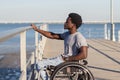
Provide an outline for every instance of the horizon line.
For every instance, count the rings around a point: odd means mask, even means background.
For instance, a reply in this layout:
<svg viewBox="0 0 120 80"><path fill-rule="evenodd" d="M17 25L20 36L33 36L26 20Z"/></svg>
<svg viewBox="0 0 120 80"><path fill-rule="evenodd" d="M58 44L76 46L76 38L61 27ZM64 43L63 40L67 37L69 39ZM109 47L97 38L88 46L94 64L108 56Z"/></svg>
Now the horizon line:
<svg viewBox="0 0 120 80"><path fill-rule="evenodd" d="M64 23L64 21L0 21L0 23L7 23L5 24L10 23L50 23L48 24L53 23ZM111 23L111 21L105 21L107 20L103 21L105 20L100 21L94 20L96 21L83 21L83 23ZM113 21L113 23L120 23L120 21Z"/></svg>

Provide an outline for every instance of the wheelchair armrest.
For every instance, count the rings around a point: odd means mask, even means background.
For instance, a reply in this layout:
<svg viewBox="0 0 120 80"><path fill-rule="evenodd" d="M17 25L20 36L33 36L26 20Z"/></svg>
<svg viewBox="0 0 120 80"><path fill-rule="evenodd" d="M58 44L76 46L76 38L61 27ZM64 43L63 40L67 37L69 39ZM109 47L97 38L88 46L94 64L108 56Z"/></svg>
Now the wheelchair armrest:
<svg viewBox="0 0 120 80"><path fill-rule="evenodd" d="M77 62L83 65L87 65L88 64L87 60L77 60L79 61L74 61L72 62Z"/></svg>

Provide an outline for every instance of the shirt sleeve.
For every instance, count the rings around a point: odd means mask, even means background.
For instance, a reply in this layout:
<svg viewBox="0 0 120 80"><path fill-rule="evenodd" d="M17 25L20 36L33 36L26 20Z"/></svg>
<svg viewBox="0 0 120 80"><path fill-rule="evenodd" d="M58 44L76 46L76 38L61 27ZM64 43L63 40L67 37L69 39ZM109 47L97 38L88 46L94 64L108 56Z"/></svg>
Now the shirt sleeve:
<svg viewBox="0 0 120 80"><path fill-rule="evenodd" d="M64 33L62 34L60 34L60 38L63 39L64 39Z"/></svg>
<svg viewBox="0 0 120 80"><path fill-rule="evenodd" d="M81 48L83 46L88 46L86 39L82 36L81 35L77 35L76 38L76 43L78 48Z"/></svg>
<svg viewBox="0 0 120 80"><path fill-rule="evenodd" d="M68 32L63 32L65 33L60 34L60 37L64 40Z"/></svg>

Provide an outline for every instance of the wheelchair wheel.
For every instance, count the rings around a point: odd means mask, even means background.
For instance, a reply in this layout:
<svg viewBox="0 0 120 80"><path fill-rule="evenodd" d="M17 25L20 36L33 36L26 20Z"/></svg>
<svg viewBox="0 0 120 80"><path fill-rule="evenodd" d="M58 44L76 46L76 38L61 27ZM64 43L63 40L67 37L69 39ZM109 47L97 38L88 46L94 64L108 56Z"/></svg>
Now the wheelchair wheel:
<svg viewBox="0 0 120 80"><path fill-rule="evenodd" d="M94 77L90 71L87 67L76 62L66 62L61 64L57 66L56 67L56 68L52 74L50 78L50 80L94 80Z"/></svg>

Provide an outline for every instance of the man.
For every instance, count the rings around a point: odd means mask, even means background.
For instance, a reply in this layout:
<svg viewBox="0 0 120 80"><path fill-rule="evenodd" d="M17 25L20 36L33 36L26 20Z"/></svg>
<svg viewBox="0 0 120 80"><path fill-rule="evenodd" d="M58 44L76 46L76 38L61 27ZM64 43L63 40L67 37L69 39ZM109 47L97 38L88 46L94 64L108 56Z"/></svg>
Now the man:
<svg viewBox="0 0 120 80"><path fill-rule="evenodd" d="M69 17L67 18L65 23L64 24L64 29L66 29L69 31L62 33L64 34L58 34L46 31L41 30L37 28L34 24L31 25L34 30L40 33L48 38L53 39L65 40L64 41L64 53L61 55L54 58L46 59L38 62L38 66L41 71L41 76L43 80L47 80L45 74L46 74L45 71L42 70L42 68L44 68L48 65L52 65L56 66L61 63L67 61L73 61L85 59L87 56L88 47L87 44L86 40L79 31L78 33L77 30L81 25L82 23L82 19L80 15L76 13L71 13L67 16Z"/></svg>

